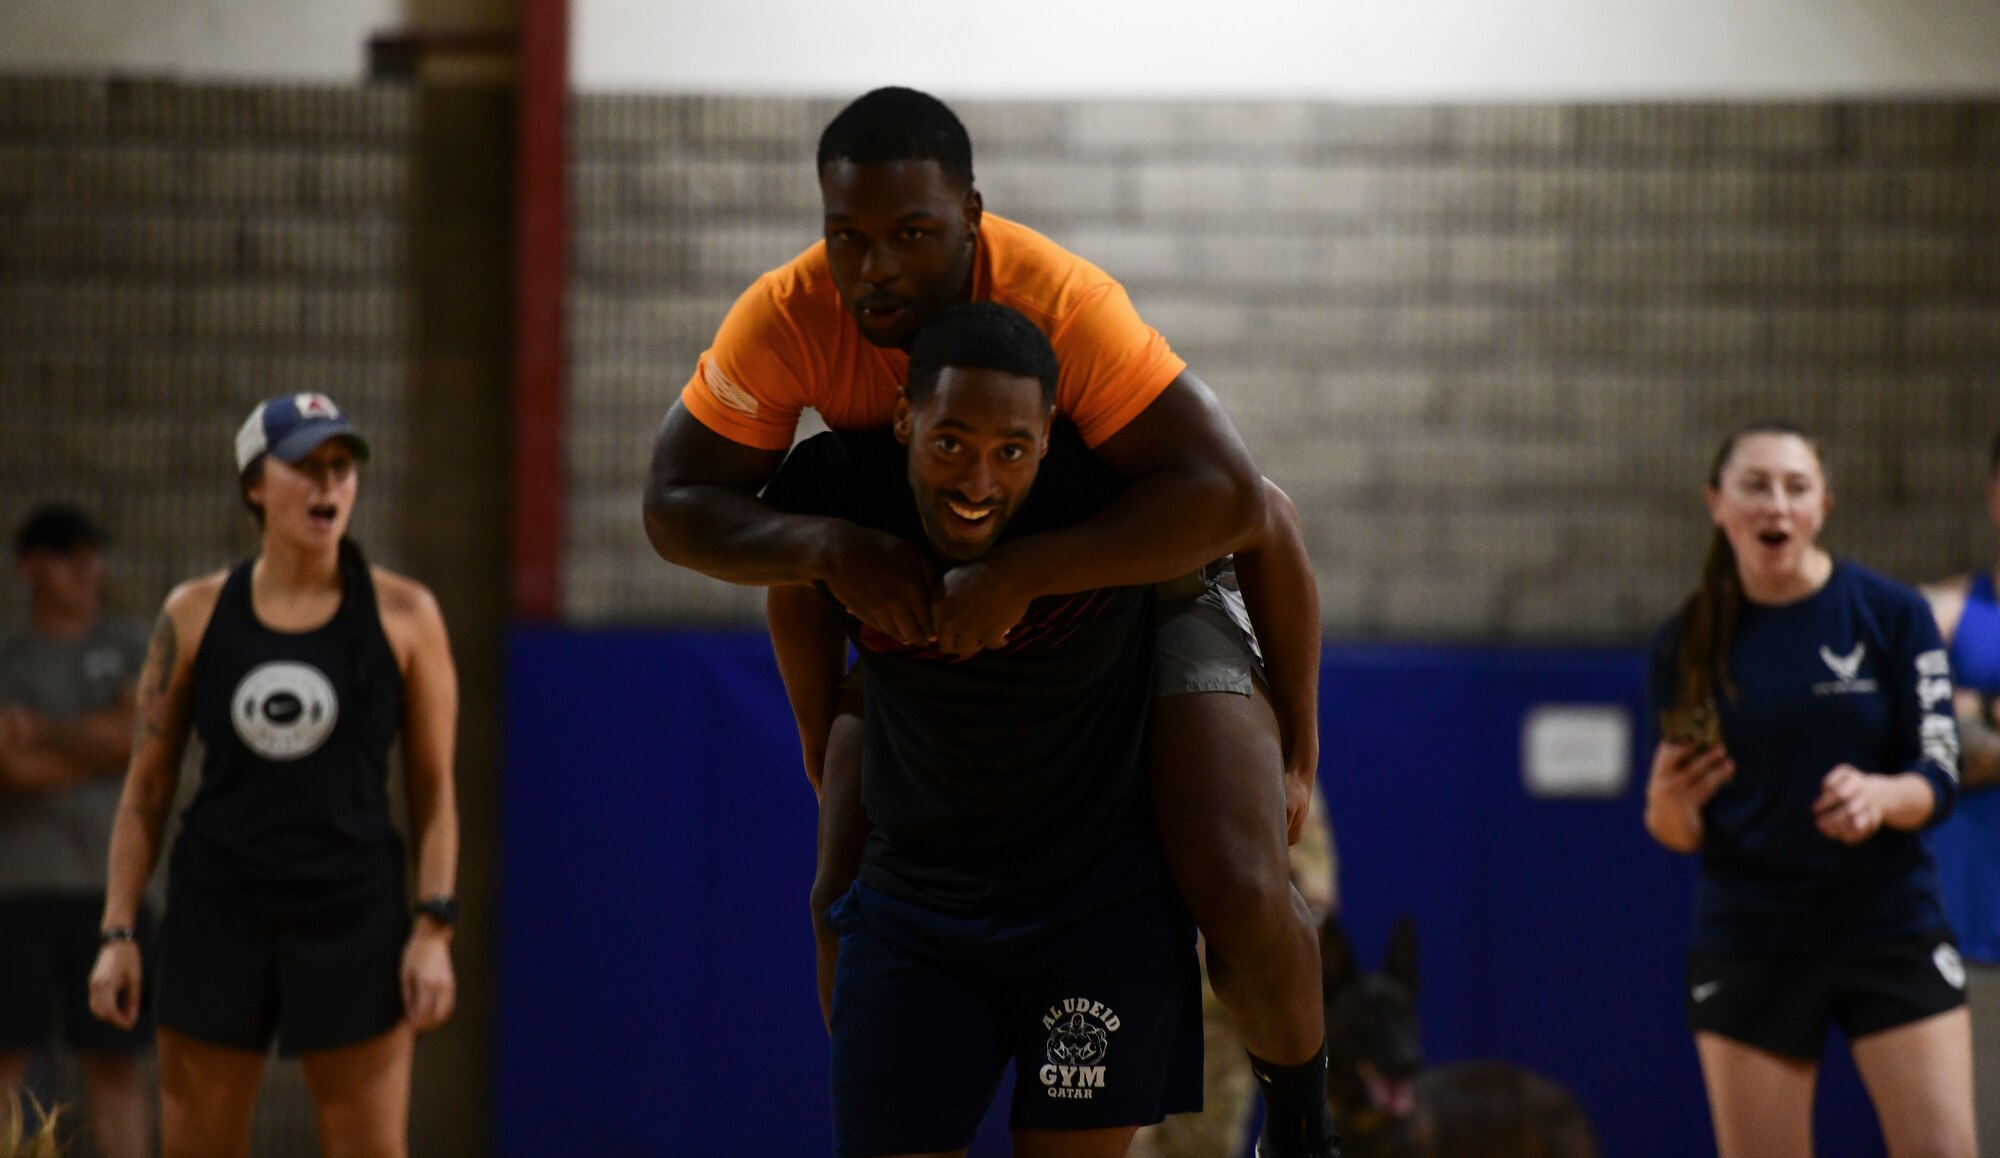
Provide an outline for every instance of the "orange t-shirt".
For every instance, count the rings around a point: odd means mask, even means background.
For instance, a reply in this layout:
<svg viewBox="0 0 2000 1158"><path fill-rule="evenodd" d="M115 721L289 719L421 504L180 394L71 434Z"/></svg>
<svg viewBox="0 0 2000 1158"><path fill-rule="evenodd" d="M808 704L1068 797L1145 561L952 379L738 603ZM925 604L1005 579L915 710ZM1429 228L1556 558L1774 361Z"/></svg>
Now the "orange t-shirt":
<svg viewBox="0 0 2000 1158"><path fill-rule="evenodd" d="M887 425L909 361L904 351L875 346L863 336L839 298L821 241L786 265L761 276L734 304L680 396L689 412L710 429L740 444L773 451L790 448L801 410L810 406L835 430ZM1020 311L1048 336L1060 365L1056 409L1076 424L1088 445L1096 447L1141 413L1187 366L1140 317L1121 285L1109 275L1025 226L984 214L974 262L972 299L998 302Z"/></svg>

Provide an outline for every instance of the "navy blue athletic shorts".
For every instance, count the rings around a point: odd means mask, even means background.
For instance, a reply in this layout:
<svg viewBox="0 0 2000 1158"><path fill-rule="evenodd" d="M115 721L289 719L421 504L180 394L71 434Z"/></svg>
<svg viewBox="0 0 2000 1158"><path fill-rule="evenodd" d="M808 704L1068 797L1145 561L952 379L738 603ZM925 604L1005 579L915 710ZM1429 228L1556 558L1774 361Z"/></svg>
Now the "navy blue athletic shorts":
<svg viewBox="0 0 2000 1158"><path fill-rule="evenodd" d="M1199 1110L1202 1096L1201 996L1192 919L1172 888L1148 888L1078 912L1072 900L1029 914L979 917L947 916L856 883L829 913L841 937L832 1008L832 1092L836 1157L846 1158L952 1150L969 1145L1010 1059L1017 1066L1010 1122L1014 1129L1095 1129L1153 1124L1168 1114Z"/></svg>
<svg viewBox="0 0 2000 1158"><path fill-rule="evenodd" d="M1909 1024L1965 1005L1966 972L1950 931L1943 929L1931 935L1831 957L1729 955L1694 951L1687 956L1686 1022L1691 1030L1714 1033L1773 1053L1808 1060L1820 1059L1829 1025L1837 1024L1850 1041Z"/></svg>

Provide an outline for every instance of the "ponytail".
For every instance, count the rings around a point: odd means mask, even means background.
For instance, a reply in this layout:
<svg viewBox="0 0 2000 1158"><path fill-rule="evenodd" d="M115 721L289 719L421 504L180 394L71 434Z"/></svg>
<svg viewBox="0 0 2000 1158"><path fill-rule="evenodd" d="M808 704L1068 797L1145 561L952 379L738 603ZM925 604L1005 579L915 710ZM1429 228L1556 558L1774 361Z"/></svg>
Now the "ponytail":
<svg viewBox="0 0 2000 1158"><path fill-rule="evenodd" d="M1742 594L1734 551L1722 530L1714 527L1704 561L1700 584L1684 603L1680 618L1679 661L1680 688L1679 707L1690 708L1712 704L1718 687L1731 700L1736 696L1727 661L1740 613Z"/></svg>

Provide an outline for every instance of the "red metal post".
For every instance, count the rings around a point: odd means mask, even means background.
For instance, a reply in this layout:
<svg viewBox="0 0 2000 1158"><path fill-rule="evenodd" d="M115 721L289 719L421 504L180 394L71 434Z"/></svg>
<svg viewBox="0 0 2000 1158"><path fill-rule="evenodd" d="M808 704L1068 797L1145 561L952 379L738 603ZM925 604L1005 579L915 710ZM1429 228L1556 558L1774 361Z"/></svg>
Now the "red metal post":
<svg viewBox="0 0 2000 1158"><path fill-rule="evenodd" d="M567 144L569 0L521 0L518 68L514 363L511 514L512 614L520 621L548 621L558 617L565 514L565 477L563 447L565 378L565 302L568 279Z"/></svg>

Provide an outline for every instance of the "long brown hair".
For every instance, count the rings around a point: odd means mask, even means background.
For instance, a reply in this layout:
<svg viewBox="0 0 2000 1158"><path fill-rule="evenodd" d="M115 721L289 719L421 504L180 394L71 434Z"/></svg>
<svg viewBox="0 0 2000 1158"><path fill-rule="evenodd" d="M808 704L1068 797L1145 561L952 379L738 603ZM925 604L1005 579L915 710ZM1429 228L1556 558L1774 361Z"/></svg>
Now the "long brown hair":
<svg viewBox="0 0 2000 1158"><path fill-rule="evenodd" d="M1693 707L1711 703L1718 686L1729 699L1736 696L1727 661L1742 605L1742 589L1735 553L1721 527L1713 527L1699 584L1682 605L1679 623L1680 707ZM1707 486L1720 489L1722 472L1742 440L1753 435L1782 435L1795 437L1806 443L1824 470L1824 457L1817 442L1801 428L1784 420L1766 419L1745 424L1728 435L1718 449L1711 464Z"/></svg>

